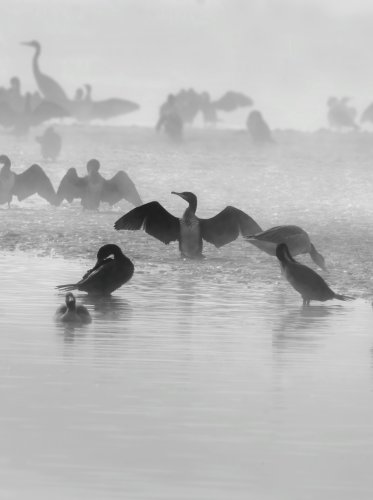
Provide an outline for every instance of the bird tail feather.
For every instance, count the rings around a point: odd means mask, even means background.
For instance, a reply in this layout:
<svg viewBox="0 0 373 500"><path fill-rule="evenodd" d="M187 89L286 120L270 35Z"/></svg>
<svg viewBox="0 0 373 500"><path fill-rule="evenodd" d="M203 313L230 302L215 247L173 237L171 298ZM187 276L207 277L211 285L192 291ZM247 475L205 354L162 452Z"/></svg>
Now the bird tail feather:
<svg viewBox="0 0 373 500"><path fill-rule="evenodd" d="M355 300L355 298L350 296L344 295L336 294L335 293L334 298L342 301L348 301Z"/></svg>
<svg viewBox="0 0 373 500"><path fill-rule="evenodd" d="M64 285L60 285L56 286L56 288L64 291L71 291L75 289L76 289L76 284L66 284Z"/></svg>

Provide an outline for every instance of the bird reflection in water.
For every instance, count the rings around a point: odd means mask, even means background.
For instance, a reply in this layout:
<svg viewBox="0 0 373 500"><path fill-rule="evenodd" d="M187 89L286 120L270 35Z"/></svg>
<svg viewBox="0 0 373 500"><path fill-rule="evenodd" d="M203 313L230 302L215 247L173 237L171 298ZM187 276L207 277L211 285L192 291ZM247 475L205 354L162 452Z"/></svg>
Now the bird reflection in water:
<svg viewBox="0 0 373 500"><path fill-rule="evenodd" d="M80 301L85 305L92 306L95 312L95 317L98 312L100 318L118 321L124 321L129 318L132 313L132 307L130 303L126 300L117 296L104 296L84 295L80 296Z"/></svg>

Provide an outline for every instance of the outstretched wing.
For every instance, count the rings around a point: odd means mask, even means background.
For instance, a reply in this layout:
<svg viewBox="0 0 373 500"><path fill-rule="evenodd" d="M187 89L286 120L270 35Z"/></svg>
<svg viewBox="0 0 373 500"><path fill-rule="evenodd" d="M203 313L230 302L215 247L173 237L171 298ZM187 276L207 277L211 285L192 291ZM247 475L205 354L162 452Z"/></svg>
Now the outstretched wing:
<svg viewBox="0 0 373 500"><path fill-rule="evenodd" d="M142 228L149 234L166 244L179 239L180 229L180 224L179 219L168 212L159 202L153 201L135 208L116 221L114 225L116 230L138 230Z"/></svg>
<svg viewBox="0 0 373 500"><path fill-rule="evenodd" d="M38 125L53 118L62 118L70 115L70 113L64 108L58 104L48 101L43 100L32 112L31 115L31 123L34 127Z"/></svg>
<svg viewBox="0 0 373 500"><path fill-rule="evenodd" d="M92 101L91 106L90 119L108 119L112 117L123 115L137 110L140 107L137 103L123 99L115 98L105 100L101 101Z"/></svg>
<svg viewBox="0 0 373 500"><path fill-rule="evenodd" d="M118 171L111 179L107 180L103 183L103 188L101 194L101 201L107 202L112 206L123 198L131 203L136 206L142 205L142 201L137 190L135 185L126 172L122 171Z"/></svg>
<svg viewBox="0 0 373 500"><path fill-rule="evenodd" d="M75 168L70 168L62 179L58 188L57 193L57 198L60 204L65 198L70 204L74 199L83 197L86 185L86 179L78 176Z"/></svg>
<svg viewBox="0 0 373 500"><path fill-rule="evenodd" d="M262 230L260 226L246 213L232 206L228 206L212 218L206 219L200 219L199 218L202 238L218 247L222 246L231 242L237 238L240 234L245 235L254 234Z"/></svg>
<svg viewBox="0 0 373 500"><path fill-rule="evenodd" d="M245 236L248 241L253 240L261 241L270 242L275 244L286 243L289 238L296 236L304 236L308 239L307 233L303 229L298 226L292 225L284 225L280 226L276 226L265 231L258 232L257 234L253 233L250 235Z"/></svg>
<svg viewBox="0 0 373 500"><path fill-rule="evenodd" d="M33 165L20 174L16 174L14 187L13 190L13 194L17 196L20 201L34 194L37 194L53 205L57 204L56 194L53 186L49 178L41 167L34 163Z"/></svg>
<svg viewBox="0 0 373 500"><path fill-rule="evenodd" d="M213 102L215 108L220 110L230 112L228 111L233 111L239 108L243 107L252 106L254 101L248 96L242 93L233 91L227 91L221 98Z"/></svg>

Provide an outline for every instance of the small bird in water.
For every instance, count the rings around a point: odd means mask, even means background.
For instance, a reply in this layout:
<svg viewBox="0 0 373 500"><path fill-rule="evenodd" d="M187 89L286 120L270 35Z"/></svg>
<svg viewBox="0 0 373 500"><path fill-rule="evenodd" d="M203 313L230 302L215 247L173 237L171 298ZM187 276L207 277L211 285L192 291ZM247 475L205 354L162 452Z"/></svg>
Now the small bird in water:
<svg viewBox="0 0 373 500"><path fill-rule="evenodd" d="M308 306L311 300L323 301L322 302L333 299L337 299L342 301L353 300L353 297L337 294L331 289L320 275L310 268L298 262L292 257L286 244L281 242L276 249L276 255L280 262L283 275L292 286L303 298L303 305Z"/></svg>
<svg viewBox="0 0 373 500"><path fill-rule="evenodd" d="M149 234L168 245L171 241L179 241L179 247L182 257L193 258L202 258L203 239L219 247L234 241L240 234L254 234L261 231L260 227L249 215L234 207L228 206L212 218L202 219L196 216L197 198L195 194L190 192L172 193L179 196L189 203L183 215L180 219L169 213L159 202L155 201L137 207L126 214L115 222L114 226L116 230L138 230L142 228Z"/></svg>
<svg viewBox="0 0 373 500"><path fill-rule="evenodd" d="M76 299L72 292L67 292L65 298L65 304L58 308L55 314L55 319L62 322L69 323L77 323L86 324L91 323L92 319L88 310L85 306L76 304Z"/></svg>
<svg viewBox="0 0 373 500"><path fill-rule="evenodd" d="M246 240L261 250L271 255L276 256L276 246L281 243L286 243L292 256L309 253L312 259L321 269L326 270L325 261L324 257L319 253L311 242L310 238L307 232L298 226L292 225L280 225L254 235L245 236Z"/></svg>
<svg viewBox="0 0 373 500"><path fill-rule="evenodd" d="M132 278L134 271L134 266L130 259L124 255L121 249L116 244L106 244L99 249L97 255L97 261L94 267L86 272L82 279L76 283L72 284L59 285L57 288L65 291L77 290L84 291L91 295L109 295Z"/></svg>

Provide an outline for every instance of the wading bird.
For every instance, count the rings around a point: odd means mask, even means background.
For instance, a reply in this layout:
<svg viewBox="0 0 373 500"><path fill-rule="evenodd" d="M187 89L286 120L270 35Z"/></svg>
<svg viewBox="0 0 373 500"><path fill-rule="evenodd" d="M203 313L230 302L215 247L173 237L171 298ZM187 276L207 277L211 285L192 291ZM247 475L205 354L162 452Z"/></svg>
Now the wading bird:
<svg viewBox="0 0 373 500"><path fill-rule="evenodd" d="M298 262L292 257L286 244L281 242L276 249L276 255L280 262L283 275L291 285L302 297L303 301L303 305L308 306L311 300L324 301L335 299L343 301L349 300L353 300L353 298L348 296L337 294L331 289L320 275L310 268Z"/></svg>
<svg viewBox="0 0 373 500"><path fill-rule="evenodd" d="M130 259L124 255L121 249L116 244L106 244L99 249L97 255L97 261L94 267L86 272L82 279L76 283L56 286L57 288L66 291L78 290L86 292L91 295L109 295L132 278L134 271L134 266ZM113 256L113 258L108 257Z"/></svg>
<svg viewBox="0 0 373 500"><path fill-rule="evenodd" d="M312 244L308 233L298 226L292 225L280 225L254 235L244 236L247 241L268 254L274 256L276 255L276 248L278 244L282 243L286 244L292 256L309 253L312 259L318 266L324 270L326 270L324 257L318 252L313 244Z"/></svg>
<svg viewBox="0 0 373 500"><path fill-rule="evenodd" d="M33 195L37 194L48 201L51 205L56 205L57 201L56 194L50 179L39 165L34 164L20 174L14 173L11 169L11 160L5 155L0 155L0 165L3 165L0 174L0 204L8 203L9 207L13 196L17 196L18 200L20 201Z"/></svg>
<svg viewBox="0 0 373 500"><path fill-rule="evenodd" d="M90 159L87 164L87 176L79 177L75 168L70 168L62 179L57 191L57 198L60 204L65 199L70 203L75 199L81 199L81 203L84 209L98 210L100 202L106 202L112 206L121 200L124 199L136 206L140 205L142 201L135 185L126 172L122 171L117 172L111 179L106 179L99 173L100 163L95 159Z"/></svg>
<svg viewBox="0 0 373 500"><path fill-rule="evenodd" d="M149 234L166 244L172 241L179 241L179 247L182 257L193 258L202 258L203 239L219 248L233 241L241 234L254 234L261 231L260 227L249 215L234 207L228 206L215 216L208 219L202 219L196 216L197 200L196 195L190 192L171 192L187 201L188 206L183 215L180 219L169 213L159 202L155 201L142 205L132 210L116 221L114 226L116 230L138 230L142 228Z"/></svg>
<svg viewBox="0 0 373 500"><path fill-rule="evenodd" d="M88 310L85 306L76 304L76 299L72 292L67 292L65 298L65 304L58 308L55 314L55 320L67 323L71 323L84 324L91 323L92 319Z"/></svg>

